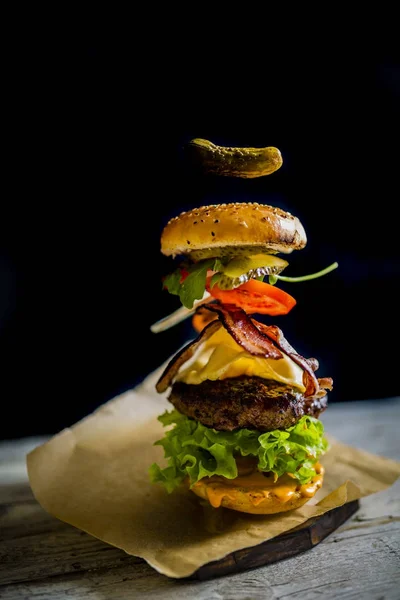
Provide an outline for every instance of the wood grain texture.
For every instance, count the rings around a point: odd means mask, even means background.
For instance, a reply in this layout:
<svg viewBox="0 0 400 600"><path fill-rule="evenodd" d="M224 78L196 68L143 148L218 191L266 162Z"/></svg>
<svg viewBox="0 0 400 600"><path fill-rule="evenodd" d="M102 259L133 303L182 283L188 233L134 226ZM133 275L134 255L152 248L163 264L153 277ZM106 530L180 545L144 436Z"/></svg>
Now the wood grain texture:
<svg viewBox="0 0 400 600"><path fill-rule="evenodd" d="M321 516L311 519L306 523L263 543L231 553L223 559L209 563L197 570L192 577L202 580L255 568L295 556L300 553L311 549L323 540L359 510L359 501L354 501L328 512Z"/></svg>
<svg viewBox="0 0 400 600"><path fill-rule="evenodd" d="M217 600L281 599L300 600L327 599L376 599L398 600L400 587L400 481L385 491L360 500L360 511L315 547L291 558L239 573L205 581L170 579L158 573L143 560L131 556L51 517L36 502L26 481L25 454L44 439L31 439L0 444L0 598L5 600L26 599L60 600L71 599L110 600L135 598ZM332 405L324 416L325 427L336 438L369 451L400 460L400 446L397 433L400 414L400 399Z"/></svg>

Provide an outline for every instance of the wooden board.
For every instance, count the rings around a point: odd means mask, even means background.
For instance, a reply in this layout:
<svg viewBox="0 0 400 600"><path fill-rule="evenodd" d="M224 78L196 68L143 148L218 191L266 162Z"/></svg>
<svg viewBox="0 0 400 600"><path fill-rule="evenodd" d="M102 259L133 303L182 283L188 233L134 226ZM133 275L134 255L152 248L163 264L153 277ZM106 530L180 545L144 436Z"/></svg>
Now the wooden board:
<svg viewBox="0 0 400 600"><path fill-rule="evenodd" d="M356 500L330 511L319 517L314 518L288 532L258 545L240 550L230 554L218 561L214 561L202 567L190 577L204 580L255 568L285 559L310 549L317 545L346 521L359 510L359 501Z"/></svg>

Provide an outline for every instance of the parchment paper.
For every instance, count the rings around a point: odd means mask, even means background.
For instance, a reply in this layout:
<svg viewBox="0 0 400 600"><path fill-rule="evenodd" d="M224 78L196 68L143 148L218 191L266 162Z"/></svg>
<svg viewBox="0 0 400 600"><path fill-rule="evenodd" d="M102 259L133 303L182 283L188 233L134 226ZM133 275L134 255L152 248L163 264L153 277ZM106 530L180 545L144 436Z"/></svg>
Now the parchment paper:
<svg viewBox="0 0 400 600"><path fill-rule="evenodd" d="M189 576L201 566L239 549L256 545L347 502L382 490L393 484L400 474L400 463L353 448L330 438L331 448L321 461L327 467L323 487L311 501L296 511L270 516L248 515L225 509L214 509L204 506L196 495L183 488L169 495L160 485L150 484L147 470L154 461L164 464L163 449L152 443L164 435L164 429L155 417L171 406L163 396L156 394L154 387L162 367L134 389L112 400L91 415L55 436L48 442L32 451L27 457L28 474L34 495L45 510L56 517L106 542L144 559L159 572L174 578Z"/></svg>

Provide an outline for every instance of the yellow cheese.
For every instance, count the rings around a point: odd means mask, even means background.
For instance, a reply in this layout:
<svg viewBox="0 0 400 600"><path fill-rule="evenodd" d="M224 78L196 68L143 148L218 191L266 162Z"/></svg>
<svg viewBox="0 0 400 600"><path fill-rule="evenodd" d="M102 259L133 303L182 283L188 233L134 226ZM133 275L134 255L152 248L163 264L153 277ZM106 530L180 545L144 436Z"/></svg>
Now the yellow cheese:
<svg viewBox="0 0 400 600"><path fill-rule="evenodd" d="M209 338L196 354L192 363L178 373L176 380L189 384L199 384L206 380L215 380L241 376L245 375L249 377L255 376L294 386L304 393L305 389L303 382L303 370L291 358L284 354L282 359L277 360L253 356L242 348L222 326L216 333Z"/></svg>

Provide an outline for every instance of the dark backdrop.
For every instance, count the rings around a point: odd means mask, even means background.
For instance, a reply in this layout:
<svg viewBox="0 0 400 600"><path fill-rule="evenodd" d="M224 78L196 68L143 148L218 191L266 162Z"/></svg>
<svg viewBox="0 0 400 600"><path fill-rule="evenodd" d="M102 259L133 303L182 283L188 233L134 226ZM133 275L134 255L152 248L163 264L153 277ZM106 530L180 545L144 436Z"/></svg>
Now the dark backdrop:
<svg viewBox="0 0 400 600"><path fill-rule="evenodd" d="M294 51L288 61L274 57L264 69L260 61L237 59L234 52L216 61L211 52L191 55L184 43L174 50L159 52L155 60L144 60L145 48L140 53L93 42L53 55L47 48L39 67L28 55L25 72L27 96L22 101L26 122L25 139L29 165L18 177L25 185L24 201L16 199L13 206L19 241L4 221L0 261L1 295L0 344L3 364L0 385L3 407L0 436L9 437L54 432L76 421L115 395L135 385L170 356L193 333L188 321L158 336L149 331L151 323L178 307L177 300L161 290L161 277L176 266L160 254L159 236L168 219L183 210L212 202L253 201L276 205L297 215L306 227L308 246L289 257L288 275L310 273L338 260L340 268L324 278L300 284L282 284L298 301L291 314L274 320L300 353L320 359L319 375L333 376L335 386L329 401L334 402L398 395L398 290L400 274L400 239L398 215L399 66L391 53L382 57L344 47L335 51ZM282 152L284 164L280 170L271 176L250 180L202 177L189 169L182 148L192 137L203 137L220 144L243 146L277 146Z"/></svg>

